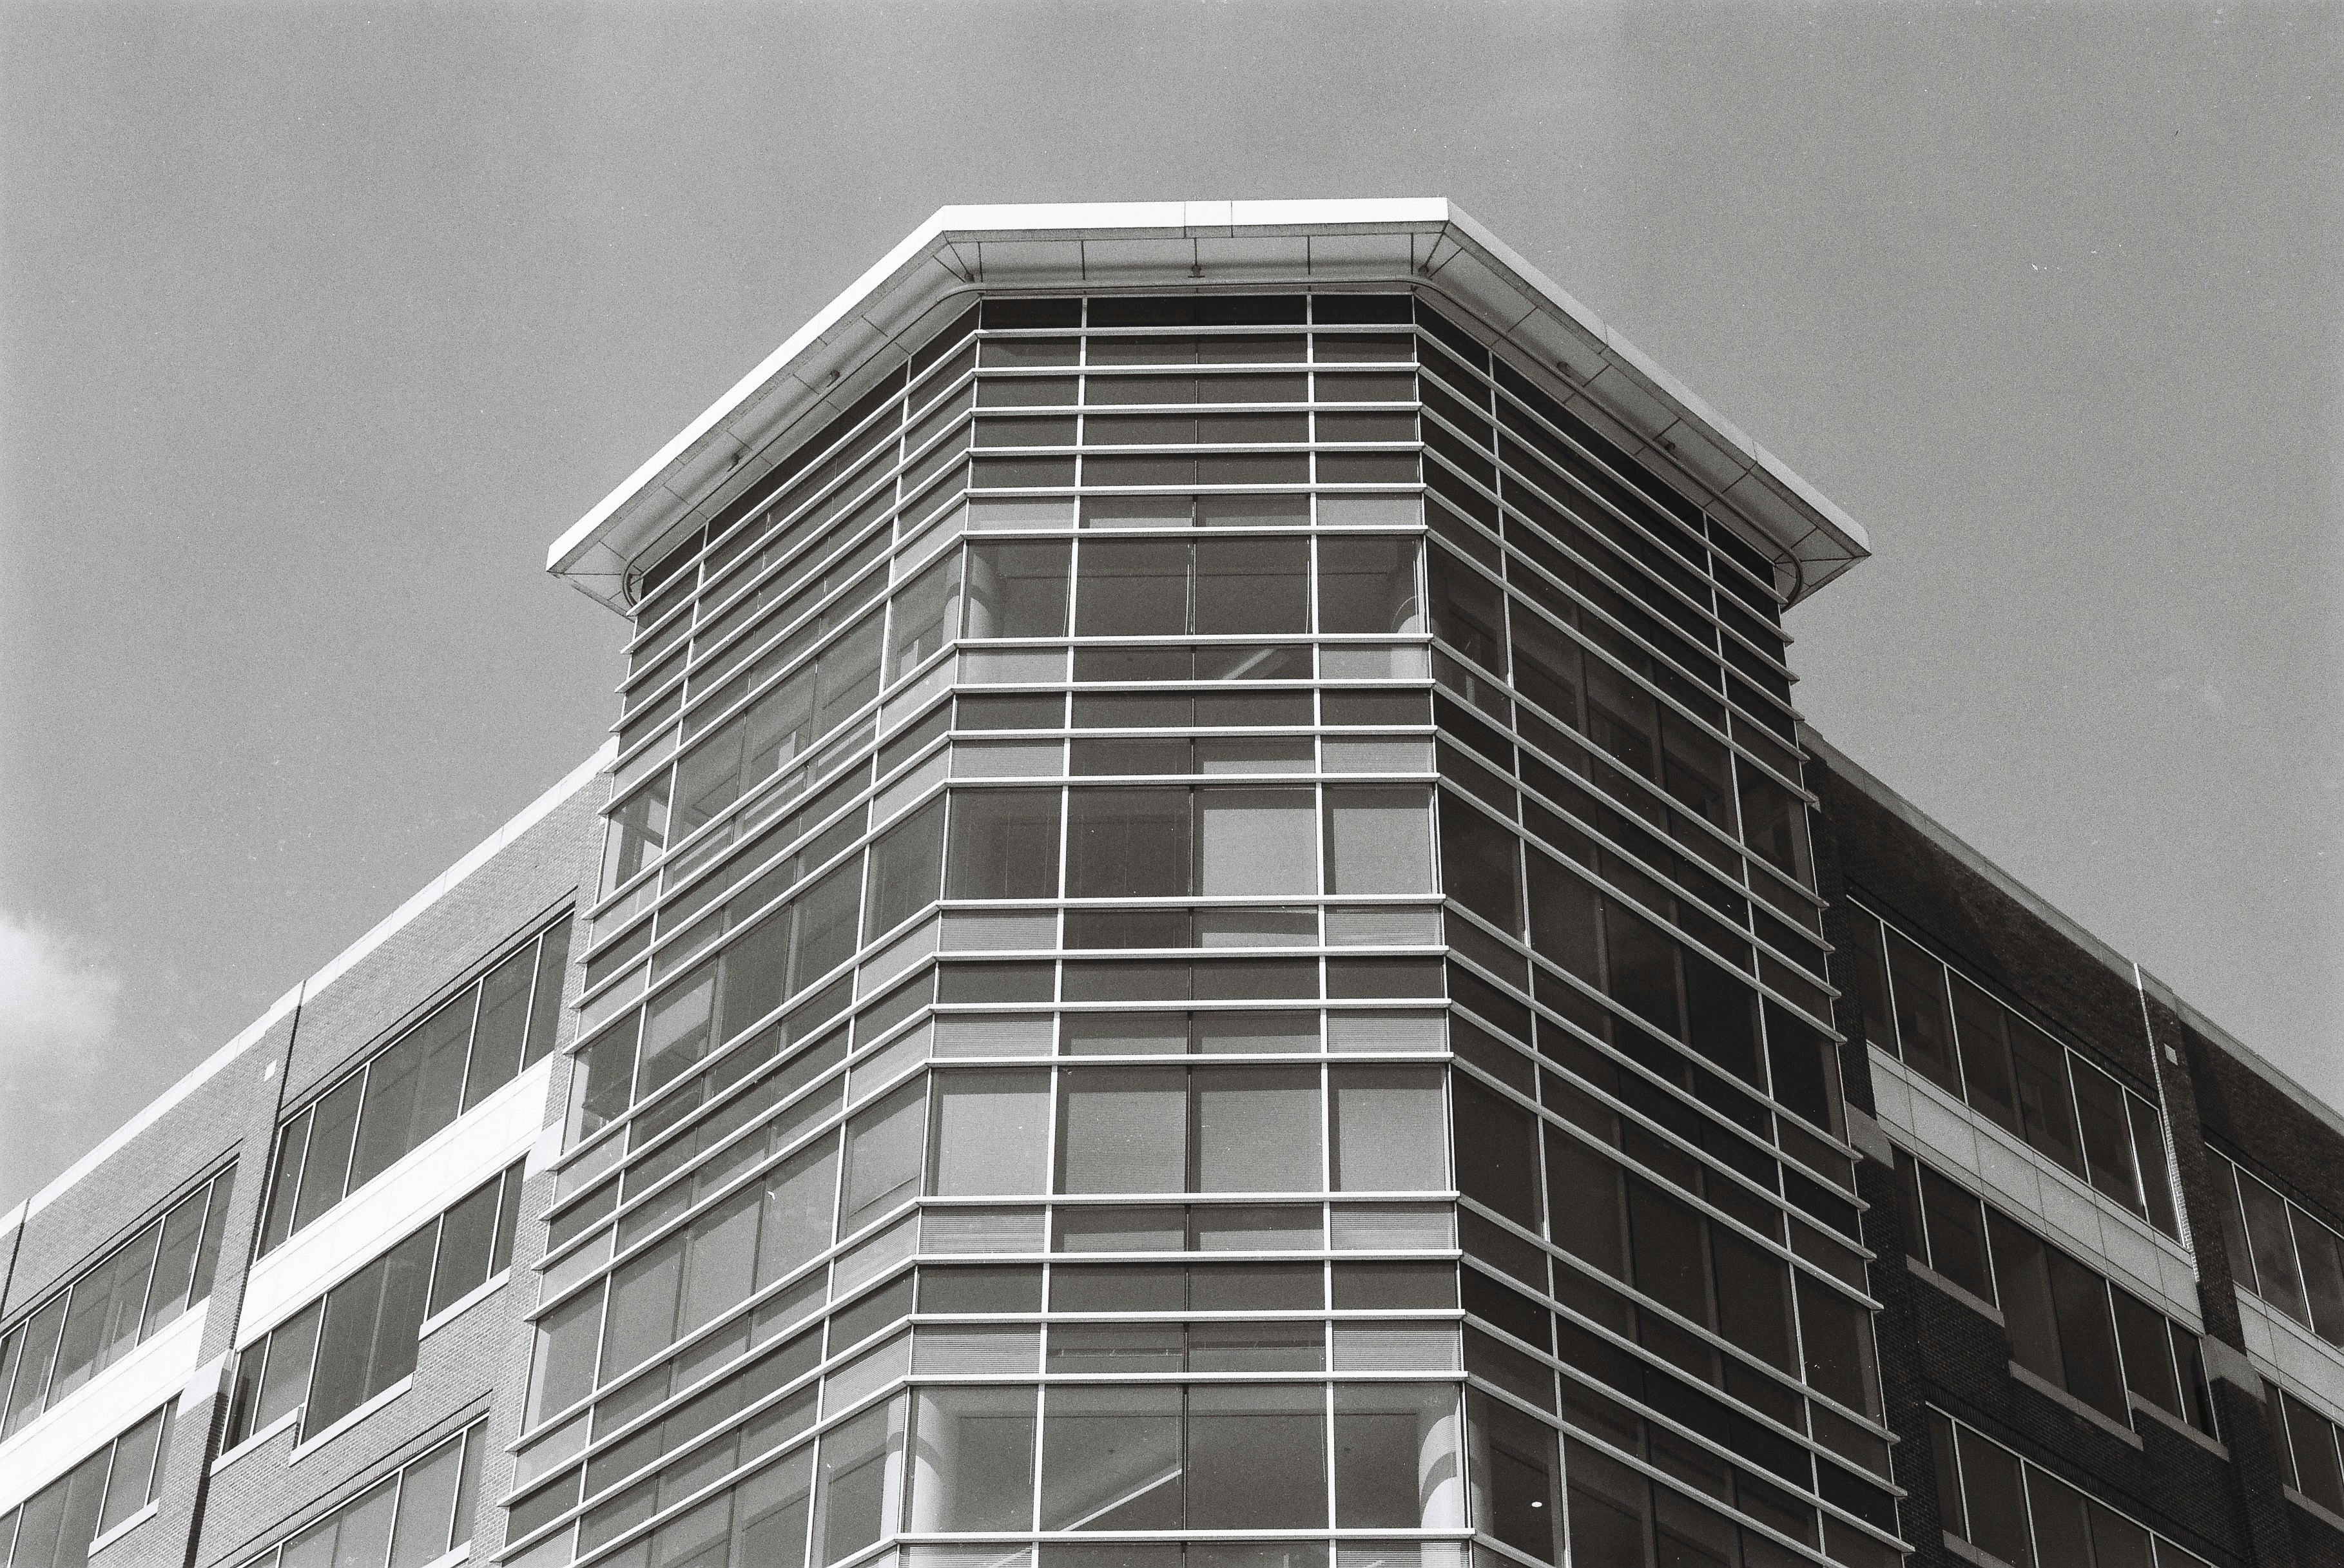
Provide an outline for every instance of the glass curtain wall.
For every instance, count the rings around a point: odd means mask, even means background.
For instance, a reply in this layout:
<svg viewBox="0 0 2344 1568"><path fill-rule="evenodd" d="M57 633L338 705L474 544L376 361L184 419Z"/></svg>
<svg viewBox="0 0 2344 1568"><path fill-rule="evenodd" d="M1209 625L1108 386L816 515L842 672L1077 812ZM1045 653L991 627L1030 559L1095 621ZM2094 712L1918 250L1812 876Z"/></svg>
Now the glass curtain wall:
<svg viewBox="0 0 2344 1568"><path fill-rule="evenodd" d="M925 1563L1460 1563L1467 1549L1558 1564L1583 1482L1642 1540L1725 1539L1736 1563L1801 1562L1894 1513L1859 1469L1885 1470L1834 1082L1774 585L1766 558L1677 498L1645 500L1627 454L1489 355L1408 295L993 298L965 314L642 573L566 1131L507 1558L832 1565L900 1551ZM1622 1263L1547 1216L1594 1211L1568 1184L1616 1199ZM1583 903L1587 955L1556 945Z"/></svg>

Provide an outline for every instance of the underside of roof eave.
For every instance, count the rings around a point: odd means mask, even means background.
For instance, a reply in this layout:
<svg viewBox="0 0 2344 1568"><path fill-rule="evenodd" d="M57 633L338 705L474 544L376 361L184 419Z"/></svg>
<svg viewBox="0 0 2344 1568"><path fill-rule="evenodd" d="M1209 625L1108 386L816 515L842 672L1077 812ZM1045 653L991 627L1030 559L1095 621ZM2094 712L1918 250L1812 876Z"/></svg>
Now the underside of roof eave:
<svg viewBox="0 0 2344 1568"><path fill-rule="evenodd" d="M816 428L982 293L1184 287L1203 289L1402 283L1454 303L1472 328L1536 369L1570 407L1691 495L1714 502L1789 558L1793 598L1808 595L1870 553L1863 529L1525 260L1444 199L1385 201L1209 202L944 207L920 226L686 428L551 546L547 569L623 614L628 567L680 529L738 498L788 451L788 436ZM1329 241L1322 259L1310 242Z"/></svg>

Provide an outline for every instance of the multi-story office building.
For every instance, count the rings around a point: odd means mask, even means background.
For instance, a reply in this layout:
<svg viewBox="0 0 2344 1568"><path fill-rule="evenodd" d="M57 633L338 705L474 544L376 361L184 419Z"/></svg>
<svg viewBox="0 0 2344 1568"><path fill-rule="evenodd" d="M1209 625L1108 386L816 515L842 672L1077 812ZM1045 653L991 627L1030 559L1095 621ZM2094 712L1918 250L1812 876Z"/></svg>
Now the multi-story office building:
<svg viewBox="0 0 2344 1568"><path fill-rule="evenodd" d="M1865 555L1861 530L1465 217L1438 201L947 209L912 236L554 545L551 567L631 622L614 742L15 1215L0 1311L0 1559L10 1568L410 1568L467 1561L539 1568L1411 1568L1934 1563L2125 1568L2344 1563L2344 1123L1799 724L1781 613Z"/></svg>

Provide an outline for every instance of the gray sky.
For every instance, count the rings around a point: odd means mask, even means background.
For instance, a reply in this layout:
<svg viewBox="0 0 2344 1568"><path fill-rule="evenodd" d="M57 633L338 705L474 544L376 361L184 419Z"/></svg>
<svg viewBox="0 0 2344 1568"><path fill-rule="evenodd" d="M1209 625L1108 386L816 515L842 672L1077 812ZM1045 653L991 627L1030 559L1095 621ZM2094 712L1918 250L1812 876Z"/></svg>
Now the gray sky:
<svg viewBox="0 0 2344 1568"><path fill-rule="evenodd" d="M0 11L0 1208L35 1189L592 750L612 717L622 622L541 573L547 543L924 216L947 201L1426 195L1453 197L1863 521L1878 554L1791 617L1803 709L1839 745L2318 1091L2344 1098L2344 7L1258 5L12 5Z"/></svg>

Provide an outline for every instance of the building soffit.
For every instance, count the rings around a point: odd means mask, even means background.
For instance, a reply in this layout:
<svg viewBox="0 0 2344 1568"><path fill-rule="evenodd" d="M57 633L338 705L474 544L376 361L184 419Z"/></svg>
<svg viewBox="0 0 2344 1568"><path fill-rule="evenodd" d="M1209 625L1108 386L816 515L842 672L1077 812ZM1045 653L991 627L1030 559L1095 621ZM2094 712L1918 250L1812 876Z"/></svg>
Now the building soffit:
<svg viewBox="0 0 2344 1568"><path fill-rule="evenodd" d="M627 572L760 482L774 465L984 294L1177 288L1212 292L1408 285L1542 378L1549 392L1783 561L1794 599L1813 592L1870 552L1864 529L1466 214L1442 198L1268 202L1194 202L945 207L922 224L565 532L550 549L547 570L624 613Z"/></svg>

